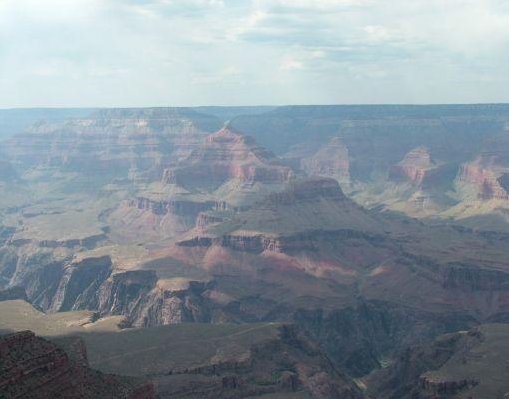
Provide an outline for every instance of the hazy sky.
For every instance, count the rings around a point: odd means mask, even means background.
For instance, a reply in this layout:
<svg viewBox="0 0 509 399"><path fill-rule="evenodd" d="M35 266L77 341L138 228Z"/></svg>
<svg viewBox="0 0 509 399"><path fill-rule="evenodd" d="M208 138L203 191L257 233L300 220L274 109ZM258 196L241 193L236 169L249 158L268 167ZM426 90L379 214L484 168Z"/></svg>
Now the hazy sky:
<svg viewBox="0 0 509 399"><path fill-rule="evenodd" d="M147 0L0 0L0 107L57 106L124 106L355 103L398 103L509 102L509 0Z"/></svg>

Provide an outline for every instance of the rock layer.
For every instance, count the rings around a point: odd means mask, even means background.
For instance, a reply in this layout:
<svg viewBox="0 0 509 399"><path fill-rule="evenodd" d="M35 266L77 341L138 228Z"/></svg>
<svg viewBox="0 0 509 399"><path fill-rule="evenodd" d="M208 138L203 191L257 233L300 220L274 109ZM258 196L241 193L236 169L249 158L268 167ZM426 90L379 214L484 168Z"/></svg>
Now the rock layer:
<svg viewBox="0 0 509 399"><path fill-rule="evenodd" d="M164 171L163 182L167 184L175 184L187 187L208 187L213 189L232 179L236 179L243 184L251 185L256 183L275 184L280 184L288 180L292 175L291 169L280 164L276 157L269 151L257 145L253 140L226 127L221 130L207 137L202 145L193 151L185 161Z"/></svg>
<svg viewBox="0 0 509 399"><path fill-rule="evenodd" d="M93 398L104 397L134 399L151 399L156 397L154 387L150 384L131 379L102 374L87 367L86 360L86 353L79 353L79 361L74 361L61 349L53 343L42 338L36 337L31 331L24 331L0 337L0 395L5 399L14 398ZM81 345L82 351L85 346Z"/></svg>

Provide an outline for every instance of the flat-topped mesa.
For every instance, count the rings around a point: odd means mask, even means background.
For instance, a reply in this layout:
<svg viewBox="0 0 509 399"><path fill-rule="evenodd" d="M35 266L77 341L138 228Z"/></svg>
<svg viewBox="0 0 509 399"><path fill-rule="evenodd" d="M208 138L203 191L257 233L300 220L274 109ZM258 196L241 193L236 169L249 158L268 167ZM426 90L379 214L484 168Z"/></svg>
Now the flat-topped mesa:
<svg viewBox="0 0 509 399"><path fill-rule="evenodd" d="M306 202L311 203L320 199L320 198L335 201L342 201L346 199L338 183L335 179L322 177L316 177L290 183L289 187L284 191L271 194L260 204L260 207L283 206Z"/></svg>
<svg viewBox="0 0 509 399"><path fill-rule="evenodd" d="M293 175L292 169L281 164L276 156L256 143L252 138L245 136L233 130L229 127L225 127L219 131L206 137L203 143L190 154L188 158L172 167L166 169L163 174L162 181L167 184L176 184L184 186L218 186L229 180L237 179L243 183L250 184L258 183L279 184L288 181Z"/></svg>
<svg viewBox="0 0 509 399"><path fill-rule="evenodd" d="M322 176L334 178L343 183L348 183L350 179L350 166L348 149L341 139L339 137L335 137L330 140L330 142L317 151L313 156L301 160L301 168L310 176Z"/></svg>
<svg viewBox="0 0 509 399"><path fill-rule="evenodd" d="M430 172L437 167L436 163L433 160L429 151L426 147L417 147L407 153L401 162L391 168L389 176L391 180L400 181L408 181L417 186L422 186L425 182L426 178L430 177Z"/></svg>

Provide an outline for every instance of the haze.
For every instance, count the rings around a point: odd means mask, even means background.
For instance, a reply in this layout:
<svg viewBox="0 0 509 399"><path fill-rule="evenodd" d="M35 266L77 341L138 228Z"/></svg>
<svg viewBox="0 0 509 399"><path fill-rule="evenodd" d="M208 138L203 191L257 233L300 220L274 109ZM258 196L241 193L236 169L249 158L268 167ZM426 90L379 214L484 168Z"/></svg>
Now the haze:
<svg viewBox="0 0 509 399"><path fill-rule="evenodd" d="M205 0L74 0L2 0L0 4L0 107L69 107L249 104L388 103L467 103L507 101L509 29L509 4L500 0L397 0L385 1L363 0L241 0L237 1Z"/></svg>

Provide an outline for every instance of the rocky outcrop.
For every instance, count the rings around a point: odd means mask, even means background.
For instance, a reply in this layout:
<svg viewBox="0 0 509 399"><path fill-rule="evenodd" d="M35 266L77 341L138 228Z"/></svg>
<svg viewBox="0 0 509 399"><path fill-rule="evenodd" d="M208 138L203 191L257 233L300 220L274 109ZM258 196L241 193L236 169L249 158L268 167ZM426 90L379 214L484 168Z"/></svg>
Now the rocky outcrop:
<svg viewBox="0 0 509 399"><path fill-rule="evenodd" d="M80 261L57 261L49 262L26 272L26 274L18 278L20 284L25 288L29 301L43 310L51 312L88 309L93 310L97 309L98 303L98 289L112 272L112 262L109 256L86 258Z"/></svg>
<svg viewBox="0 0 509 399"><path fill-rule="evenodd" d="M434 191L439 192L443 196L448 187L450 187L454 179L454 174L457 170L454 164L440 163L433 159L428 148L424 147L417 147L407 153L403 159L397 164L392 166L389 171L389 179L394 182L407 182L419 189L424 191L420 193Z"/></svg>
<svg viewBox="0 0 509 399"><path fill-rule="evenodd" d="M66 265L54 265L44 268L32 276L27 288L31 302L50 312L77 310L88 310L97 311L99 315L122 315L126 317L126 324L134 326L149 326L187 322L207 322L211 319L206 298L202 296L209 288L207 283L189 281L185 286L166 287L158 283L158 278L155 272L148 270L138 270L112 273L112 266L110 257L88 258L80 262Z"/></svg>
<svg viewBox="0 0 509 399"><path fill-rule="evenodd" d="M391 168L390 173L390 178L394 180L409 180L413 185L421 186L430 169L434 168L436 164L432 159L428 149L424 147L418 147L407 153L401 162Z"/></svg>
<svg viewBox="0 0 509 399"><path fill-rule="evenodd" d="M457 182L462 185L473 188L475 194L478 199L485 200L497 199L501 200L505 200L509 199L509 169L500 164L498 155L485 153L473 161L462 165L458 175Z"/></svg>
<svg viewBox="0 0 509 399"><path fill-rule="evenodd" d="M112 262L110 256L106 256L98 258L87 258L79 262L69 264L65 266L60 277L60 280L50 306L48 310L53 312L60 311L87 309L96 309L99 303L98 292L99 288L109 276L112 271Z"/></svg>
<svg viewBox="0 0 509 399"><path fill-rule="evenodd" d="M328 144L324 146L312 156L301 160L301 168L310 176L321 176L335 178L341 183L348 184L350 180L350 175L349 170L350 166L348 149L338 136L330 140Z"/></svg>
<svg viewBox="0 0 509 399"><path fill-rule="evenodd" d="M104 374L88 368L85 352L79 355L80 361L73 361L66 352L50 341L37 337L31 331L24 331L0 337L0 396L7 399L22 398L95 398L102 397L134 399L151 399L156 397L152 384L136 379ZM85 346L81 345L82 351Z"/></svg>
<svg viewBox="0 0 509 399"><path fill-rule="evenodd" d="M114 271L110 256L102 257L91 257L78 261L50 263L33 271L24 277L23 282L29 301L47 312L54 312L76 310L92 310L101 316L114 315L122 315L126 317L125 325L140 326L149 326L187 322L208 322L212 319L209 301L205 294L210 288L210 283L193 281L176 282L176 284L161 282L153 270ZM12 299L17 290L5 291L6 299Z"/></svg>
<svg viewBox="0 0 509 399"><path fill-rule="evenodd" d="M102 315L126 315L126 323L131 326L144 327L189 322L211 322L210 307L204 293L210 288L208 283L190 281L180 286L165 286L164 282L159 282L156 273L152 271L137 270L118 273L111 276L99 289L99 302L97 308Z"/></svg>
<svg viewBox="0 0 509 399"><path fill-rule="evenodd" d="M246 185L258 183L273 184L280 184L289 180L293 173L290 168L282 165L273 154L256 144L252 139L225 127L221 130L207 137L203 143L189 155L187 159L164 171L162 181L167 184L175 184L185 187L206 187L212 189L221 185L230 180L235 179Z"/></svg>

